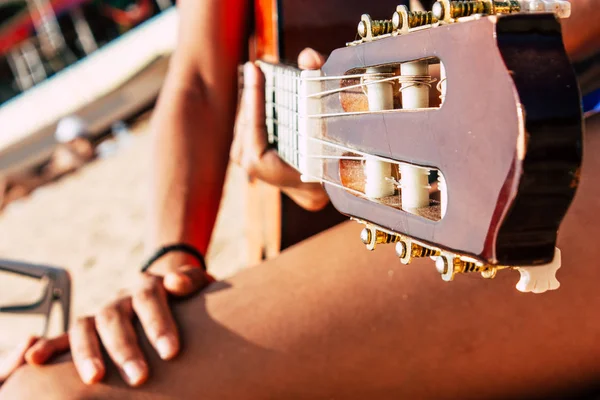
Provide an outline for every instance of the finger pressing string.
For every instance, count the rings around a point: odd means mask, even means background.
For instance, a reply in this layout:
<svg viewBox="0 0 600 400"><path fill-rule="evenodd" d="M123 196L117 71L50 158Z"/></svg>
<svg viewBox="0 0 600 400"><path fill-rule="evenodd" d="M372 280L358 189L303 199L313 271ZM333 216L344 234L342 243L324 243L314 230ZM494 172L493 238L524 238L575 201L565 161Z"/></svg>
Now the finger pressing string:
<svg viewBox="0 0 600 400"><path fill-rule="evenodd" d="M265 99L264 90L265 84L263 75L255 64L248 62L244 66L244 76L243 101L241 107L241 109L245 111L246 123L251 126L256 126L258 120L262 124L264 124L265 117L264 100Z"/></svg>
<svg viewBox="0 0 600 400"><path fill-rule="evenodd" d="M306 48L298 55L298 64L300 69L306 69L311 70L318 69L325 63L325 58L321 54L314 50L310 48Z"/></svg>

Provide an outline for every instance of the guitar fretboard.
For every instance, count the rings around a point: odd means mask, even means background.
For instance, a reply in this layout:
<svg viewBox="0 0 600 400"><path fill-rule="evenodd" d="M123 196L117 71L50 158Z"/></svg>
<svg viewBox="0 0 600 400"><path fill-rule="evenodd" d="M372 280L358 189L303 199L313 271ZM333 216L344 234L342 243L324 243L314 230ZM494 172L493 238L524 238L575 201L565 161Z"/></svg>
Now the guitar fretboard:
<svg viewBox="0 0 600 400"><path fill-rule="evenodd" d="M265 90L266 124L269 143L275 145L281 158L296 169L300 170L299 137L300 133L299 108L301 73L299 69L289 66L260 63L260 67L265 76Z"/></svg>

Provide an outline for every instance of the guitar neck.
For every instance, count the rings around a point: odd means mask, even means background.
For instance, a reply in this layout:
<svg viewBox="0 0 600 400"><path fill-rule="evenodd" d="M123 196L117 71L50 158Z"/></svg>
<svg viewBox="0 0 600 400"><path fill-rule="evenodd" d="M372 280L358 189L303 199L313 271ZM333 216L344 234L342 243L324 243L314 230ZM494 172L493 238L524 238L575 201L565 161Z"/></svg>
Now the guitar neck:
<svg viewBox="0 0 600 400"><path fill-rule="evenodd" d="M268 142L276 148L280 157L295 169L300 171L300 150L299 146L300 126L300 102L300 93L301 71L297 68L280 64L259 63L260 67L264 73L265 79L265 120L268 138Z"/></svg>

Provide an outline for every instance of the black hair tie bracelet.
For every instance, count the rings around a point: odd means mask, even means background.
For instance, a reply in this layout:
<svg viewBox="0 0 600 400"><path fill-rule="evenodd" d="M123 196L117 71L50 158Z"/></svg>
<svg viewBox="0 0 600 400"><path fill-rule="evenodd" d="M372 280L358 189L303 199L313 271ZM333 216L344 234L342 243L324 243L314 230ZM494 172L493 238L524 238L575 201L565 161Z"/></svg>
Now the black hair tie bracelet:
<svg viewBox="0 0 600 400"><path fill-rule="evenodd" d="M150 267L153 264L159 259L168 253L173 252L182 252L192 256L197 260L204 271L208 270L207 269L204 257L196 248L190 245L183 243L178 243L176 244L168 245L160 248L155 252L153 256L148 259L141 269L141 272L146 272Z"/></svg>

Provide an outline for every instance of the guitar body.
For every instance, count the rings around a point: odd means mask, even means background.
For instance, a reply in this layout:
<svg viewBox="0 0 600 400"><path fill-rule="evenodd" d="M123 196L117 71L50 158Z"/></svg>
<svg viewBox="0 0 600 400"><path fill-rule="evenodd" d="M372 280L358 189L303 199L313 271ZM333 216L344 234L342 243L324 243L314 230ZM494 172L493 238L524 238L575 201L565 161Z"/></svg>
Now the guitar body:
<svg viewBox="0 0 600 400"><path fill-rule="evenodd" d="M327 57L335 49L356 38L356 28L361 15L367 11L375 18L388 18L398 4L403 4L402 0L383 0L368 5L368 11L364 1L352 0L329 0L325 1L289 0L255 0L255 29L250 45L250 58L274 63L278 62L296 64L298 54L305 48L310 47L320 52ZM250 198L247 218L252 231L248 237L254 242L250 244L250 263L259 261L261 257L276 255L280 249L284 249L315 234L348 219L329 204L324 210L317 212L309 212L296 205L293 201L278 190L259 182L250 183L247 193Z"/></svg>

